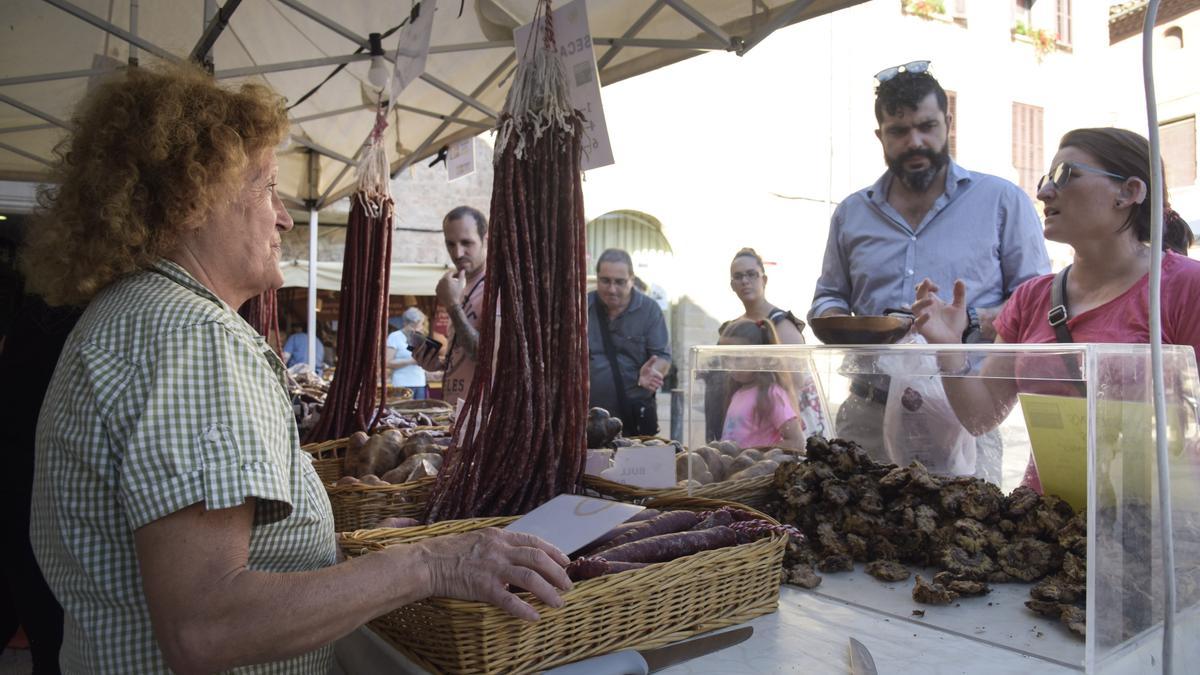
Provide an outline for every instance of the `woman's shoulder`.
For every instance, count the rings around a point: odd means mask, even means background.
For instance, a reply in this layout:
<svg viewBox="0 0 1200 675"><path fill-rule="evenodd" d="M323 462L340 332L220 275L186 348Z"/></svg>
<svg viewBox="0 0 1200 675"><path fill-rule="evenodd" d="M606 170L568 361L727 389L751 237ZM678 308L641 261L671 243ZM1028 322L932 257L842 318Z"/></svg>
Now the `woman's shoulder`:
<svg viewBox="0 0 1200 675"><path fill-rule="evenodd" d="M1200 261L1168 250L1163 257L1163 271L1169 274L1172 280L1179 280L1189 283L1200 283Z"/></svg>

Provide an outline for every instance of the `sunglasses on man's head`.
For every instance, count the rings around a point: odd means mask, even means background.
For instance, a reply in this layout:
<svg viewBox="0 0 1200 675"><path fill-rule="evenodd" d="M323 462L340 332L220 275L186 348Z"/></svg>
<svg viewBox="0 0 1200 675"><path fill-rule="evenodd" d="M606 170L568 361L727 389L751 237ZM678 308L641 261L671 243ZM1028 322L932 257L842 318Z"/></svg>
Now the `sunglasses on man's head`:
<svg viewBox="0 0 1200 675"><path fill-rule="evenodd" d="M880 83L886 82L894 78L901 73L907 73L918 74L927 72L931 63L929 60L919 60L884 69L880 71L875 75L875 79Z"/></svg>
<svg viewBox="0 0 1200 675"><path fill-rule="evenodd" d="M1086 172L1109 177L1118 180L1126 181L1127 177L1078 163L1068 162L1063 162L1053 168L1038 181L1038 188L1039 192L1047 182L1059 190L1065 187L1076 172Z"/></svg>

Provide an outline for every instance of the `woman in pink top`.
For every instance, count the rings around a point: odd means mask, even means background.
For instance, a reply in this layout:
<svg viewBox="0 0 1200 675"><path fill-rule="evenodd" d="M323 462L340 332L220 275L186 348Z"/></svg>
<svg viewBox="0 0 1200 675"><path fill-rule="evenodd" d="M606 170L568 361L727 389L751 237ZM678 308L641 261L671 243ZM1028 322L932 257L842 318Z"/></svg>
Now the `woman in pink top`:
<svg viewBox="0 0 1200 675"><path fill-rule="evenodd" d="M769 369L767 363L755 363L760 370L734 371L729 374L730 380L727 396L722 440L732 440L742 447L773 446L802 447L804 440L803 425L794 408L795 397L791 389L790 378L787 373L778 373ZM721 336L719 345L751 345L780 344L779 338L771 321L738 319L727 326ZM759 360L765 357L745 357Z"/></svg>
<svg viewBox="0 0 1200 675"><path fill-rule="evenodd" d="M1149 146L1145 137L1121 128L1074 129L1063 137L1048 174L1039 183L1038 199L1044 203L1044 232L1047 239L1072 245L1075 255L1065 284L1064 303L1067 309L1067 326L1074 342L1135 344L1149 342L1148 283L1150 252ZM984 361L980 378L944 377L948 397L964 426L975 435L996 427L1009 413L1019 391L1078 396L1078 390L1062 379L1071 377L1061 356L1028 356L1017 359L991 358ZM1187 223L1168 206L1164 214L1164 256L1162 264L1163 343L1200 347L1200 263L1184 256L1193 239ZM1028 280L1014 292L995 321L999 343L1055 343L1058 336L1048 320L1054 274ZM956 282L951 304L938 299L936 285L926 279L919 285L914 310L916 327L929 343L958 343L967 324L962 281ZM969 367L961 355L942 355L938 364L944 374L965 375ZM1025 483L1040 489L1032 463Z"/></svg>

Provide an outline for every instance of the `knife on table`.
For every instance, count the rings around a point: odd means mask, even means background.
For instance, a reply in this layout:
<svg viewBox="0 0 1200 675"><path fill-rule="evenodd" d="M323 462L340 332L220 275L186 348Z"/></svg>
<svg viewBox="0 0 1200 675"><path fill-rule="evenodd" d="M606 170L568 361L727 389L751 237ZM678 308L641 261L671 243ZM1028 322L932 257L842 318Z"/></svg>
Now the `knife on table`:
<svg viewBox="0 0 1200 675"><path fill-rule="evenodd" d="M877 670L872 656L866 646L855 638L849 638L850 652L850 671L851 675L877 675Z"/></svg>
<svg viewBox="0 0 1200 675"><path fill-rule="evenodd" d="M648 675L670 666L712 653L744 641L752 635L754 627L746 626L737 629L673 644L656 649L626 650L590 658L546 671L545 675Z"/></svg>

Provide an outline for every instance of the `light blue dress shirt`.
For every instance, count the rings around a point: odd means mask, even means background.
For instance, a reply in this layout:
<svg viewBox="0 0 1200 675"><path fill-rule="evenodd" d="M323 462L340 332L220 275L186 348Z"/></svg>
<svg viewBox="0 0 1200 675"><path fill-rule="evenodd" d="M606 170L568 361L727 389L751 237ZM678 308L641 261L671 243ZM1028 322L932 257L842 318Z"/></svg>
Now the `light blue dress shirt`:
<svg viewBox="0 0 1200 675"><path fill-rule="evenodd" d="M948 301L956 278L966 282L968 307L992 307L1003 303L1022 282L1051 271L1041 225L1030 199L1017 186L999 177L968 171L951 161L946 172L946 189L916 228L911 227L899 212L885 200L892 173L886 171L875 184L849 196L837 207L831 222L822 270L808 319L834 307L859 315L878 315L889 309L913 304L916 284L928 277L940 287L939 295Z"/></svg>

